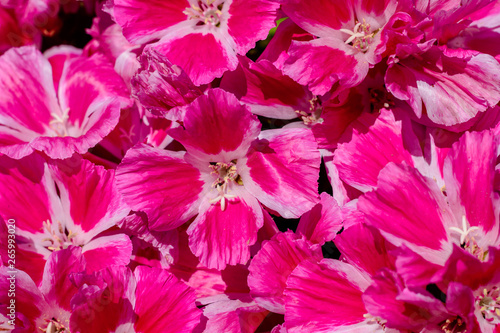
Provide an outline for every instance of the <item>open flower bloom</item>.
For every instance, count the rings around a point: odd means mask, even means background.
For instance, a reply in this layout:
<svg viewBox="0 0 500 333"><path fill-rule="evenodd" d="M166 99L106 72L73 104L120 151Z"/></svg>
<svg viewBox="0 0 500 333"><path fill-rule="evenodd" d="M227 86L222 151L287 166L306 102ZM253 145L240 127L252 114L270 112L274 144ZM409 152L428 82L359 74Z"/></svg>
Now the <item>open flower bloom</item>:
<svg viewBox="0 0 500 333"><path fill-rule="evenodd" d="M28 46L8 50L0 59L0 89L5 97L0 100L0 152L14 158L18 159L30 154L35 150L42 151L52 158L60 159L70 157L76 152L82 154L95 145L117 125L121 108L129 104L129 99L125 97L126 89L124 82L102 56L95 55L89 58L71 56L65 61L50 63L37 49Z"/></svg>
<svg viewBox="0 0 500 333"><path fill-rule="evenodd" d="M459 247L455 245L452 254L445 265L439 273L440 287L446 293L447 299L446 305L449 311L453 311L455 315L452 319L457 323L462 323L462 326L467 326L468 331L490 333L497 332L500 325L500 253L498 247L492 247L488 248L488 260L482 261Z"/></svg>
<svg viewBox="0 0 500 333"><path fill-rule="evenodd" d="M193 290L175 278L175 276L162 269L143 266L138 267L132 272L129 267L119 266L111 266L89 275L84 273L71 275L72 282L80 289L71 300L72 313L70 319L70 326L71 332L185 332L193 332L194 327L199 324L202 311L195 306L195 295Z"/></svg>
<svg viewBox="0 0 500 333"><path fill-rule="evenodd" d="M144 145L139 145L129 151L117 169L117 185L125 200L133 210L146 212L150 230L161 231L174 229L198 215L188 229L190 248L204 266L221 269L227 264L246 263L250 257L249 246L256 242L257 232L263 225L262 209L259 203L287 218L298 217L313 207L318 201L316 182L318 177L320 158L313 135L309 129L299 128L271 130L260 133L260 124L256 117L232 95L219 89L212 89L187 106L183 126L169 131L170 135L184 146L188 152L176 152L157 149Z"/></svg>
<svg viewBox="0 0 500 333"><path fill-rule="evenodd" d="M480 260L487 260L488 246L497 246L499 242L498 194L494 190L495 167L497 155L498 139L489 131L467 132L451 148L444 161L444 186L440 188L435 180L424 176L416 169L405 164L397 164L391 162L385 166L379 174L375 190L360 197L357 208L367 216L367 223L379 229L386 238L397 246L404 245L423 256L427 261L441 266L445 264L452 251L452 244L460 246Z"/></svg>
<svg viewBox="0 0 500 333"><path fill-rule="evenodd" d="M122 201L114 185L114 171L104 169L78 157L59 162L46 163L38 155L34 154L18 161L2 156L0 166L0 213L6 221L11 218L16 221L17 247L25 253L25 258L19 260L18 268L27 272L38 283L41 277L40 269L51 253L56 252L69 246L81 246L88 263L87 270L95 270L105 267L112 261L117 264L128 265L132 248L129 237L124 234L113 232L103 235L102 232L111 228L128 214L129 209Z"/></svg>
<svg viewBox="0 0 500 333"><path fill-rule="evenodd" d="M209 83L216 77L220 77L227 70L234 70L238 63L237 54L246 54L255 44L258 40L265 39L270 29L275 26L276 11L279 5L267 0L173 0L166 2L162 2L146 0L115 0L113 8L114 19L123 29L123 34L132 43L141 44L159 40L151 46L167 56L171 62L185 70L188 75L196 85Z"/></svg>
<svg viewBox="0 0 500 333"><path fill-rule="evenodd" d="M85 271L85 260L81 254L81 248L73 246L66 249L52 253L46 262L41 283L37 285L23 270L17 270L14 274L7 266L0 266L0 305L0 318L11 311L6 307L10 302L8 295L11 281L7 278L15 277L15 309L16 313L15 328L12 332L51 332L70 333L71 299L78 290L72 283L69 278L71 274Z"/></svg>
<svg viewBox="0 0 500 333"><path fill-rule="evenodd" d="M325 94L334 86L351 87L360 83L367 74L369 69L381 60L381 54L385 49L380 37L380 32L391 17L396 11L398 5L397 1L391 0L381 1L345 0L332 2L300 0L281 1L284 12L298 25L306 31L319 38L308 41L293 41L288 51L289 55L283 66L284 73L300 83L307 86L314 94L319 95Z"/></svg>

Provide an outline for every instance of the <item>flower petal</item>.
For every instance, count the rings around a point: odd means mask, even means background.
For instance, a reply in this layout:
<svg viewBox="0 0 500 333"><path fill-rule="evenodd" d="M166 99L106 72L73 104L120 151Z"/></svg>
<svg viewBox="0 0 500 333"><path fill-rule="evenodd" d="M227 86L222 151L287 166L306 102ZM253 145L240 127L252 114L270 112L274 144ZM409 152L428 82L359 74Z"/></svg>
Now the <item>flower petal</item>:
<svg viewBox="0 0 500 333"><path fill-rule="evenodd" d="M284 314L285 312L283 292L286 286L286 280L295 267L304 260L311 258L320 261L323 256L319 247L314 246L302 237L295 234L291 231L283 233L279 233L263 245L261 250L254 256L250 264L249 269L248 284L251 290L250 294L256 301L261 306L272 312Z"/></svg>
<svg viewBox="0 0 500 333"><path fill-rule="evenodd" d="M267 207L277 212L285 218L296 218L312 208L318 201L317 180L319 175L320 155L315 141L311 131L305 128L288 128L286 129L268 130L261 133L259 140L255 142L246 159L238 162L237 168L246 189Z"/></svg>
<svg viewBox="0 0 500 333"><path fill-rule="evenodd" d="M180 128L169 130L170 135L184 145L190 155L207 162L229 162L234 159L244 157L251 143L259 134L261 125L256 116L251 113L248 108L240 104L234 95L219 89L212 89L186 107L186 112L183 124L185 129Z"/></svg>
<svg viewBox="0 0 500 333"><path fill-rule="evenodd" d="M263 225L263 221L262 210L257 200L253 197L244 189L236 189L231 193L236 197L228 200L223 211L220 204L210 204L207 198L202 204L200 208L200 213L193 223L189 227L187 231L189 238L189 245L192 251L199 259L201 264L209 268L215 268L221 270L225 268L227 263L228 265L245 264L250 258L250 252L249 247L257 241L257 232Z"/></svg>
<svg viewBox="0 0 500 333"><path fill-rule="evenodd" d="M199 170L184 161L184 153L167 151L154 148L141 144L129 150L116 172L116 184L125 201L133 210L142 211L148 215L149 227L154 230L161 231L173 229L181 225L198 213L198 207L204 184L201 180Z"/></svg>
<svg viewBox="0 0 500 333"><path fill-rule="evenodd" d="M191 332L198 323L202 312L195 306L195 296L194 291L183 283L179 281L171 274L164 270L144 266L140 266L135 269L134 275L137 281L135 309L134 310L138 317L135 327L136 332L157 332L164 331L167 327L169 332Z"/></svg>

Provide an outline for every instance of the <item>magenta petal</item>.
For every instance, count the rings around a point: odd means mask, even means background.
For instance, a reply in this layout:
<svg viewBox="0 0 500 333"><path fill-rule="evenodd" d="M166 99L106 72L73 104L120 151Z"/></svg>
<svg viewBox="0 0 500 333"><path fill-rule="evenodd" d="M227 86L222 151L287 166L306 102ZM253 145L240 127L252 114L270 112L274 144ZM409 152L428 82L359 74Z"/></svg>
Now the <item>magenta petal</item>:
<svg viewBox="0 0 500 333"><path fill-rule="evenodd" d="M235 94L240 100L250 106L252 113L272 118L283 119L292 119L297 117L295 110L308 110L310 106L309 100L313 98L312 94L308 90L285 75L270 62L264 59L254 63L246 57L240 57L240 64L236 71L225 73L221 83L220 87L225 90Z"/></svg>
<svg viewBox="0 0 500 333"><path fill-rule="evenodd" d="M27 330L22 332L29 332L29 329L36 330L36 325L37 321L47 310L49 306L45 301L43 296L31 278L24 272L20 270L13 271L6 266L0 266L0 318L5 318L9 320L17 318L7 315L12 313L8 307L12 308L11 299L15 300L14 305L18 321L21 313L33 327L30 327L24 323ZM12 325L7 325L6 331L11 331ZM5 324L0 321L0 328L4 328ZM15 297L13 297L11 289L15 289ZM15 287L11 288L12 283Z"/></svg>
<svg viewBox="0 0 500 333"><path fill-rule="evenodd" d="M320 155L315 141L311 131L305 128L288 128L286 129L268 130L261 133L259 140L255 142L247 157L244 165L238 164L238 170L246 189L267 207L277 212L282 216L288 218L296 218L312 208L318 201L317 180L319 175Z"/></svg>
<svg viewBox="0 0 500 333"><path fill-rule="evenodd" d="M325 37L334 33L346 23L354 23L354 18L355 14L353 10L352 1L348 0L340 0L335 2L319 0L293 0L289 1L283 1L283 9L290 18L304 29L317 36Z"/></svg>
<svg viewBox="0 0 500 333"><path fill-rule="evenodd" d="M395 272L385 269L377 274L373 279L373 283L367 289L363 295L363 300L369 313L374 316L384 318L388 327L404 330L419 332L431 321L439 322L445 315L445 309L442 303L428 292L424 290L414 291L405 288L401 280Z"/></svg>
<svg viewBox="0 0 500 333"><path fill-rule="evenodd" d="M76 274L72 276L73 282L79 289L71 301L72 312L70 320L70 327L71 331L80 332L89 331L97 333L120 332L133 332L133 323L137 317L133 310L133 305L135 298L133 294L136 286L132 273L129 268L121 266L108 266L110 267L97 272L92 275L80 274Z"/></svg>
<svg viewBox="0 0 500 333"><path fill-rule="evenodd" d="M355 266L373 276L379 270L383 268L394 268L394 257L388 253L395 248L392 244L387 242L378 231L374 228L367 226L363 223L358 223L347 228L339 235L335 238L335 244L342 254L343 260L350 263Z"/></svg>
<svg viewBox="0 0 500 333"><path fill-rule="evenodd" d="M298 234L303 234L306 238L313 243L321 245L328 241L332 241L343 226L343 222L341 210L334 198L329 195L324 191L320 196L321 201L310 210L301 216L296 232Z"/></svg>
<svg viewBox="0 0 500 333"><path fill-rule="evenodd" d="M123 33L128 40L137 44L160 38L164 33L165 30L174 25L187 19L187 15L182 12L191 5L188 0L173 0L169 2L153 0L114 0L114 4L113 8L115 21L123 28Z"/></svg>
<svg viewBox="0 0 500 333"><path fill-rule="evenodd" d="M223 295L213 302L204 307L204 315L208 320L204 332L208 333L231 332L255 332L268 312L263 309L255 303L247 293L242 295L231 295L230 297Z"/></svg>
<svg viewBox="0 0 500 333"><path fill-rule="evenodd" d="M116 234L118 235L106 236L102 236L94 239L82 247L83 255L87 263L86 268L88 272L97 271L108 267L111 262L115 265L125 266L129 264L132 251L132 243L128 235L122 234Z"/></svg>
<svg viewBox="0 0 500 333"><path fill-rule="evenodd" d="M426 114L433 123L449 126L466 122L472 118L479 112L485 111L489 107L494 106L500 99L500 64L491 56L470 51L433 48L415 58L411 57L402 60L388 69L386 77L387 89L399 99L407 100L412 107L416 115L420 118L422 114L422 104L425 105Z"/></svg>
<svg viewBox="0 0 500 333"><path fill-rule="evenodd" d="M198 213L198 206L204 183L200 178L200 171L184 161L184 153L167 151L154 148L141 144L129 150L116 172L116 184L125 201L133 210L145 212L148 216L150 228L156 230L171 230L181 225Z"/></svg>
<svg viewBox="0 0 500 333"><path fill-rule="evenodd" d="M355 325L364 321L367 312L361 298L363 292L370 283L369 279L354 267L346 263L330 259L323 259L319 264L312 261L304 261L294 270L288 279L285 291L285 324L289 333L308 332L320 332L324 333L343 329L347 331L345 326Z"/></svg>
<svg viewBox="0 0 500 333"><path fill-rule="evenodd" d="M275 26L276 12L280 5L274 1L264 0L233 0L230 5L229 10L228 29L229 33L233 38L236 44L236 50L238 54L244 54L254 47L257 40L263 40L267 37L269 30Z"/></svg>
<svg viewBox="0 0 500 333"><path fill-rule="evenodd" d="M185 129L179 128L168 131L170 135L184 145L190 155L194 156L201 160L216 162L229 162L233 159L244 157L251 143L259 134L261 125L256 116L251 113L248 108L240 104L235 96L220 89L212 89L186 107L186 112L183 124ZM229 158L227 152L234 152Z"/></svg>
<svg viewBox="0 0 500 333"><path fill-rule="evenodd" d="M59 307L69 311L71 309L70 305L70 301L72 297L77 291L76 287L71 283L69 277L71 273L79 273L85 271L85 261L82 255L81 248L72 246L69 248L53 252L47 261L44 272L43 280L40 289L48 303L53 306Z"/></svg>
<svg viewBox="0 0 500 333"><path fill-rule="evenodd" d="M279 233L263 245L261 250L254 256L250 264L249 269L248 284L250 288L251 295L259 305L272 312L284 314L285 313L283 292L286 286L286 280L295 267L304 260L311 258L319 261L323 258L320 248L311 244L306 240L295 234L291 230L284 233Z"/></svg>
<svg viewBox="0 0 500 333"><path fill-rule="evenodd" d="M201 89L195 86L183 70L178 66L174 65L163 55L153 48L146 48L140 58L141 68L131 80L132 89L132 93L144 107L158 115L167 115L167 111L175 107L187 105L203 93Z"/></svg>
<svg viewBox="0 0 500 333"><path fill-rule="evenodd" d="M97 100L88 107L87 114L88 116L80 129L73 126L72 130L75 136L58 136L54 137L44 136L38 137L33 140L31 145L34 149L45 152L48 156L54 159L63 159L71 157L76 152L82 155L98 143L108 134L109 134L119 121L120 114L121 100L114 98L110 98L102 100Z"/></svg>
<svg viewBox="0 0 500 333"><path fill-rule="evenodd" d="M397 249L394 253L396 256L396 263L395 261L396 270L407 286L423 286L435 282L434 277L437 272L442 268L442 266L434 264L428 261L423 257L403 245Z"/></svg>
<svg viewBox="0 0 500 333"><path fill-rule="evenodd" d="M383 109L376 119L372 114L365 113L352 123L353 130L351 139L347 143L339 144L338 148L334 153L334 162L337 167L341 179L349 185L364 192L371 190L377 185L377 178L380 171L390 162L399 163L404 161L409 165L414 165L411 156L403 145L401 129L401 124L396 122L392 113Z"/></svg>
<svg viewBox="0 0 500 333"><path fill-rule="evenodd" d="M130 210L123 202L119 193L114 184L114 170L107 170L100 166L96 166L89 161L75 157L59 162L55 162L49 167L51 171L59 190L62 203L66 207L70 206L70 214L74 224L79 226L86 235L88 241L95 235L113 226L127 215Z"/></svg>
<svg viewBox="0 0 500 333"><path fill-rule="evenodd" d="M359 198L358 207L361 212L365 213L368 223L379 229L387 239L398 246L404 244L418 253L425 254L427 259L433 263L444 264L447 257L451 252L451 247L448 241L448 236L445 227L450 226L453 218L444 196L434 181L422 176L414 168L403 165L397 165L391 162L380 173L376 191L369 192Z"/></svg>
<svg viewBox="0 0 500 333"><path fill-rule="evenodd" d="M18 161L10 159L6 156L0 156L0 213L6 222L10 218L16 220L16 229L32 233L36 233L43 229L43 222L51 219L52 215L61 210L61 206L56 194L54 183L50 176L46 175L46 169L43 159L38 155L33 154ZM49 191L52 187L55 191Z"/></svg>
<svg viewBox="0 0 500 333"><path fill-rule="evenodd" d="M249 195L244 189L237 192L233 192L236 198L230 199L223 212L220 204L210 204L207 199L200 207L200 214L187 230L189 237L189 245L192 251L199 259L201 264L209 268L215 268L222 271L227 265L245 264L250 258L250 251L249 247L255 243L257 239L257 232L263 225L263 221L262 210L257 200Z"/></svg>
<svg viewBox="0 0 500 333"><path fill-rule="evenodd" d="M197 308L195 304L195 296L194 291L183 283L179 281L171 274L163 270L141 266L136 268L134 274L137 280L135 309L138 319L134 326L136 332L161 332L168 328L167 332L191 332L199 322L202 311Z"/></svg>
<svg viewBox="0 0 500 333"><path fill-rule="evenodd" d="M498 217L495 217L494 207L492 200L494 196L493 188L497 155L498 141L488 130L481 132L466 132L457 143L453 145L446 158L443 172L444 174L447 195L451 203L459 213L465 213L467 220L471 226L481 226L484 232L493 232L493 234L498 234ZM457 216L457 220L461 222L461 216ZM461 206L464 208L465 212L458 208ZM496 231L491 231L494 227Z"/></svg>
<svg viewBox="0 0 500 333"><path fill-rule="evenodd" d="M1 144L0 153L7 153L14 158L20 158L29 154L32 150L22 146L22 142L27 143L46 132L52 118L51 113L58 112L59 108L52 80L52 74L50 63L44 58L40 52L33 47L12 48L0 57L0 70L2 74L0 81L0 87L3 97L0 103L0 140ZM10 149L11 145L16 145L18 149Z"/></svg>
<svg viewBox="0 0 500 333"><path fill-rule="evenodd" d="M212 34L192 33L180 38L171 40L167 39L163 40L152 46L163 54L168 55L169 60L176 65L180 66L188 75L196 86L209 83L215 78L222 76L225 71L237 69L238 61L235 51L226 45L229 42L225 39L226 35L217 38ZM192 47L194 46L201 52L195 52Z"/></svg>
<svg viewBox="0 0 500 333"><path fill-rule="evenodd" d="M322 95L326 93L336 84L346 88L355 86L361 82L367 74L369 67L368 62L358 60L355 56L348 53L345 46L342 41L330 38L321 38L308 42L292 42L289 51L290 56L284 64L283 69L284 73L299 83L306 86L316 95Z"/></svg>
<svg viewBox="0 0 500 333"><path fill-rule="evenodd" d="M109 62L103 56L95 55L89 58L81 57L71 59L67 61L59 83L58 97L61 108L64 113L67 109L68 124L83 130L88 121L84 121L90 116L89 109L91 104L98 100L110 98L115 98L119 99L122 107L130 104L127 95L127 89L122 79L115 71ZM71 129L69 135L72 135Z"/></svg>

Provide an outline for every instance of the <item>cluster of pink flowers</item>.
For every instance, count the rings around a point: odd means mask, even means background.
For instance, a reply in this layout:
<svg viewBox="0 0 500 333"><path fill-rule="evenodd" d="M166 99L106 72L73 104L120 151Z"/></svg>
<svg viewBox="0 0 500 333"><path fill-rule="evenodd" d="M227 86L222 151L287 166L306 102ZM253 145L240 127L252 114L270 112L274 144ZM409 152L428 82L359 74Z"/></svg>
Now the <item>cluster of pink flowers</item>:
<svg viewBox="0 0 500 333"><path fill-rule="evenodd" d="M500 333L500 0L116 0L100 1L0 0L0 331L57 333L246 332L297 333L358 332L451 333ZM93 17L84 48L46 42L65 33L65 17ZM15 227L15 246L6 241Z"/></svg>

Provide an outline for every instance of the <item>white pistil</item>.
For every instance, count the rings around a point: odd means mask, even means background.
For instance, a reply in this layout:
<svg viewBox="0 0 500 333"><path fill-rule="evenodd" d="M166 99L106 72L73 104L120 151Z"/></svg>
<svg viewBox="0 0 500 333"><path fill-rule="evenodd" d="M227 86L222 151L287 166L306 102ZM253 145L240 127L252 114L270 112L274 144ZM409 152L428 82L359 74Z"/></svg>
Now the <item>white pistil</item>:
<svg viewBox="0 0 500 333"><path fill-rule="evenodd" d="M66 124L66 122L69 118L69 113L70 109L68 108L63 111L62 115L59 115L55 113L51 113L51 115L53 119L49 122L49 126L57 132L58 136L62 136L64 137L68 135ZM62 134L61 132L62 129Z"/></svg>
<svg viewBox="0 0 500 333"><path fill-rule="evenodd" d="M218 192L218 196L214 198L209 201L212 205L220 201L221 203L221 211L225 211L226 207L226 200L229 199L235 198L235 196L227 193L227 183L225 183L221 186L222 185L216 185L216 188Z"/></svg>
<svg viewBox="0 0 500 333"><path fill-rule="evenodd" d="M465 216L462 216L462 229L460 229L456 227L450 227L450 230L455 232L459 234L460 236L460 243L461 245L466 243L467 237L473 232L479 229L479 228L475 226L473 227L469 227L468 224L467 220Z"/></svg>
<svg viewBox="0 0 500 333"><path fill-rule="evenodd" d="M357 38L361 38L365 36L365 34L363 33L358 32L359 27L361 26L361 22L358 22L354 27L353 31L346 29L338 29L341 31L351 36L345 41L345 44L349 44L355 40Z"/></svg>
<svg viewBox="0 0 500 333"><path fill-rule="evenodd" d="M345 44L352 44L353 47L356 48L362 52L366 52L368 50L369 46L372 42L374 36L378 30L371 32L369 24L363 19L363 22L357 22L352 31L344 28L338 30L350 36L345 40Z"/></svg>

